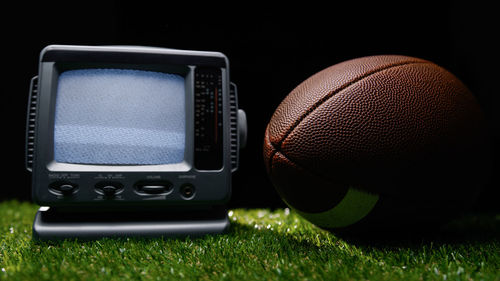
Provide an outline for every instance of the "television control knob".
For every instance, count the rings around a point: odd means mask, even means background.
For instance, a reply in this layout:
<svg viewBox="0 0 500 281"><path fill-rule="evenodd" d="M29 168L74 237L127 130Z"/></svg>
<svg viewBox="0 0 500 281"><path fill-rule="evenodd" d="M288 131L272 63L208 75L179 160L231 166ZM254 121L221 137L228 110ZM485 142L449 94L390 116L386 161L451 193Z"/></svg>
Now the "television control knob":
<svg viewBox="0 0 500 281"><path fill-rule="evenodd" d="M117 187L111 185L107 185L102 187L102 192L103 192L105 196L110 197L114 196L118 189Z"/></svg>
<svg viewBox="0 0 500 281"><path fill-rule="evenodd" d="M75 190L75 186L71 184L61 184L58 188L59 191L65 196L71 195L74 191Z"/></svg>
<svg viewBox="0 0 500 281"><path fill-rule="evenodd" d="M52 193L56 195L70 196L76 192L78 188L78 185L70 182L64 181L58 181L51 183L49 186L49 190L52 190Z"/></svg>
<svg viewBox="0 0 500 281"><path fill-rule="evenodd" d="M103 195L106 197L110 198L123 191L123 186L124 185L119 182L113 181L103 181L99 182L95 185L95 189L98 194Z"/></svg>

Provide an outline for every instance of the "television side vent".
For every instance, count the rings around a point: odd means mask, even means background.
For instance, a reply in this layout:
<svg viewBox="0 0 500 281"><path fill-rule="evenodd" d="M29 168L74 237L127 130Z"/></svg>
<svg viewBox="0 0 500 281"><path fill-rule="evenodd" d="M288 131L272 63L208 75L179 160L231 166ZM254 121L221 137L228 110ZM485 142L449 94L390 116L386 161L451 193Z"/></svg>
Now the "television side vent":
<svg viewBox="0 0 500 281"><path fill-rule="evenodd" d="M238 133L238 114L237 91L236 84L232 83L230 85L230 94L229 96L230 108L230 153L232 172L236 171L238 167L239 154Z"/></svg>
<svg viewBox="0 0 500 281"><path fill-rule="evenodd" d="M36 76L32 78L30 85L30 90L28 104L28 109L26 135L26 163L25 163L27 171L32 171L34 156L35 131L36 113L37 104L38 96L38 77Z"/></svg>

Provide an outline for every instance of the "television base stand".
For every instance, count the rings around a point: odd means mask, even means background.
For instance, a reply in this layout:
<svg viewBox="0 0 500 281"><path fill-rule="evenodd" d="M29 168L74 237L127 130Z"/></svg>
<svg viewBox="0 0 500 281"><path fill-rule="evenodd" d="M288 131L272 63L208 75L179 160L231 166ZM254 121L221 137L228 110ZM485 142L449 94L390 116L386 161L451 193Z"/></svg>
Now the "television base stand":
<svg viewBox="0 0 500 281"><path fill-rule="evenodd" d="M227 210L221 209L199 212L178 212L165 215L166 212L106 212L102 213L94 211L90 212L73 212L63 211L47 207L41 207L36 214L33 225L33 239L40 241L69 239L92 240L108 237L140 237L144 238L163 237L197 237L212 234L220 234L226 232L230 225L227 215Z"/></svg>

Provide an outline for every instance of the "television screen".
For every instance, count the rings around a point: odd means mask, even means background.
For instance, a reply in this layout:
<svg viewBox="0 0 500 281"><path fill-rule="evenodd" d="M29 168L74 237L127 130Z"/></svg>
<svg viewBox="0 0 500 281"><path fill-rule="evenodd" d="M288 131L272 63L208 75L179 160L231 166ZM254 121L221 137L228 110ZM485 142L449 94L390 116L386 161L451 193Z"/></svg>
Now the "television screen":
<svg viewBox="0 0 500 281"><path fill-rule="evenodd" d="M54 143L54 158L56 162L62 163L116 165L154 165L179 163L184 160L185 140L185 80L181 75L149 71L125 69L79 69L64 71L59 75L56 101Z"/></svg>

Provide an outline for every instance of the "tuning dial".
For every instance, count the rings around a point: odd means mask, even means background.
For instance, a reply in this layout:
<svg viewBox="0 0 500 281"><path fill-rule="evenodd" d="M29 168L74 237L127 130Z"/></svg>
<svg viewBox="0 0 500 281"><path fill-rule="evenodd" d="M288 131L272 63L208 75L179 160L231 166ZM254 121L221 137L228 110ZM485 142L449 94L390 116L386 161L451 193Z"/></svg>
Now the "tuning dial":
<svg viewBox="0 0 500 281"><path fill-rule="evenodd" d="M109 198L113 197L118 193L122 191L123 187L122 183L116 182L100 182L95 185L96 191L98 193L104 195L104 196Z"/></svg>
<svg viewBox="0 0 500 281"><path fill-rule="evenodd" d="M77 189L77 185L69 182L53 182L49 187L53 192L59 195L68 196L72 195Z"/></svg>
<svg viewBox="0 0 500 281"><path fill-rule="evenodd" d="M102 190L105 196L110 197L114 196L118 189L117 187L109 185L102 187Z"/></svg>

